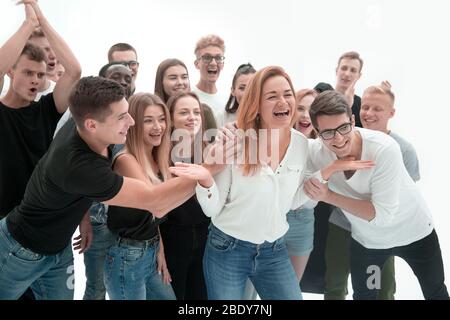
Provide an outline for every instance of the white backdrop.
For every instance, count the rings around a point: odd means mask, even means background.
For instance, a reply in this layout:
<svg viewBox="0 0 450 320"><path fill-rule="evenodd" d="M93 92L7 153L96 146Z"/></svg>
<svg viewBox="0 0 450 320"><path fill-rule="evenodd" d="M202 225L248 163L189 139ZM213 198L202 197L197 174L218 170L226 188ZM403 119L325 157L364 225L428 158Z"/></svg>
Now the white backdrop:
<svg viewBox="0 0 450 320"><path fill-rule="evenodd" d="M193 64L195 43L203 35L215 33L224 38L226 45L226 63L218 84L220 90L229 90L233 74L238 64L250 62L257 68L269 65L282 65L291 76L297 89L311 87L321 80L334 85L336 61L341 53L352 50L358 51L364 60L363 74L355 89L359 95L366 87L386 79L392 83L396 98L397 114L390 127L413 143L420 159L422 180L418 183L432 211L442 248L446 274L450 275L450 254L449 211L446 205L447 183L450 179L447 162L450 133L450 108L447 97L448 75L450 71L448 39L450 24L448 19L449 5L446 0L375 1L345 0L335 1L261 0L257 1L233 0L220 1L204 0L39 0L41 7L50 22L72 47L83 68L83 75L94 75L107 61L107 49L116 42L128 42L137 49L140 66L137 84L138 91L153 91L156 68L162 59L175 57L184 61L188 66L193 85L198 81L198 74ZM0 5L1 22L0 39L1 44L18 28L24 17L23 6L15 6L13 1L1 0ZM404 262L397 258L397 299L422 299L422 294L413 274ZM81 257L76 256L76 298L80 298L84 289L84 273ZM305 295L307 299L321 298L313 295Z"/></svg>

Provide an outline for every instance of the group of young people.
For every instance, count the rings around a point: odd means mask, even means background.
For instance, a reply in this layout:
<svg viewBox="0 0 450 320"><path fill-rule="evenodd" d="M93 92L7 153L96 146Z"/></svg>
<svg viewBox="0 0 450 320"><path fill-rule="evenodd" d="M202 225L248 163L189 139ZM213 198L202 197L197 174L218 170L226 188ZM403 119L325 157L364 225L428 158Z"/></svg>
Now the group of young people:
<svg viewBox="0 0 450 320"><path fill-rule="evenodd" d="M315 232L314 209L319 201L328 204L331 212L325 253L326 269L324 294L326 299L345 299L348 276L351 271L354 299L393 299L395 291L393 256L402 257L414 271L426 299L448 299L441 251L430 212L415 183L420 178L417 157L411 144L388 129L388 123L395 113L395 98L389 81L367 88L361 98L354 94L355 83L360 78L364 60L355 52L344 53L338 60L335 88L321 82L315 88L296 91L289 76L280 66L270 66L256 69L250 63L239 66L232 80L230 95L219 91L216 84L224 65L225 44L218 35L209 35L200 39L195 48L195 68L199 70L201 80L191 88L187 66L179 59L167 59L160 63L156 75L154 92L137 92L135 84L139 69L137 52L130 44L114 44L108 52L108 63L100 68L98 76L81 77L81 67L71 50L46 19L36 0L22 0L27 17L19 29L0 49L0 88L6 74L10 79L7 93L0 98L0 148L5 151L0 156L0 299L73 299L73 249L84 253L87 283L84 299L130 299L254 299L302 299L301 280L313 248ZM57 65L64 67L64 74L57 74ZM80 234L71 242L78 227Z"/></svg>

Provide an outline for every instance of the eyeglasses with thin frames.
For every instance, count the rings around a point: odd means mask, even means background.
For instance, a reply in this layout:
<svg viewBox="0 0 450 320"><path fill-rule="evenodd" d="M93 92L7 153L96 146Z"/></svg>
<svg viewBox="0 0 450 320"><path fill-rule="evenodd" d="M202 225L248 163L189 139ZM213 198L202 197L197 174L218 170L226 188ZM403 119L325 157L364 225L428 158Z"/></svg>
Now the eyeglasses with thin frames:
<svg viewBox="0 0 450 320"><path fill-rule="evenodd" d="M349 122L341 125L335 129L330 129L319 132L319 136L324 140L330 140L334 138L337 132L341 135L343 136L351 132L352 130L352 124L353 123Z"/></svg>
<svg viewBox="0 0 450 320"><path fill-rule="evenodd" d="M215 60L217 64L223 64L225 57L221 55L211 56L213 55L206 54L201 56L200 55L199 59L206 63L211 63L213 59Z"/></svg>
<svg viewBox="0 0 450 320"><path fill-rule="evenodd" d="M131 60L127 61L120 61L119 63L123 64L123 65L127 66L131 69L137 69L135 68L139 67L139 62L134 60Z"/></svg>

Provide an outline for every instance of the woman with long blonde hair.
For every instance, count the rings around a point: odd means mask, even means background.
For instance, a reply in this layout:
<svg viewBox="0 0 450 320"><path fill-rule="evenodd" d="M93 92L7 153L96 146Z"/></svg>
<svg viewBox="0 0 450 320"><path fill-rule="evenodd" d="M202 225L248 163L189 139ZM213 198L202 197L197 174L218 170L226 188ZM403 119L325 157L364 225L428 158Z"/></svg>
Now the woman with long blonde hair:
<svg viewBox="0 0 450 320"><path fill-rule="evenodd" d="M110 206L108 217L108 228L117 235L116 243L110 248L105 261L105 284L109 297L115 300L176 299L170 283L170 276L167 270L163 253L160 249L160 239L158 227L162 220L155 217L147 211L139 209ZM169 171L170 137L170 116L167 108L158 96L147 93L140 93L132 96L129 100L129 113L135 121L135 126L129 128L125 148L117 155L113 164L114 171L121 175L138 179L151 186L156 185L168 180L171 175Z"/></svg>

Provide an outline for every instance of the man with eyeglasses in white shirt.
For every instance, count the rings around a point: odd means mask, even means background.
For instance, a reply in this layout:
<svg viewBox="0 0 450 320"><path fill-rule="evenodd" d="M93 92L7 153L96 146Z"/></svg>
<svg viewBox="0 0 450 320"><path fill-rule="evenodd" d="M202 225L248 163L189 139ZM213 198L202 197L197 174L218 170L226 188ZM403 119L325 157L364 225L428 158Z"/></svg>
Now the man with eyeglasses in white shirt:
<svg viewBox="0 0 450 320"><path fill-rule="evenodd" d="M440 247L430 211L418 188L406 170L399 145L395 140L383 132L355 127L355 120L346 98L336 91L327 91L320 94L311 105L310 113L311 121L320 138L310 142L309 154L310 158L308 163L313 171L329 165L330 170L322 175L322 182L313 178L307 181L304 186L306 194L313 200L326 202L341 209L351 225L351 251L350 264L354 299L376 299L381 286L381 270L387 259L393 256L400 256L409 264L418 279L425 299L450 299L444 281L444 271ZM373 161L375 166L368 170L336 172L346 162L359 161Z"/></svg>
<svg viewBox="0 0 450 320"><path fill-rule="evenodd" d="M214 116L217 116L218 112L224 110L228 98L227 95L217 89L216 83L224 66L225 56L224 58L225 47L224 40L218 36L212 34L201 38L196 45L195 51L196 59L194 62L195 67L200 71L200 79L196 86L192 88L192 92L196 93L202 103L206 103L213 110Z"/></svg>

